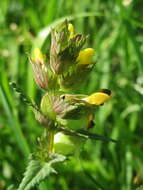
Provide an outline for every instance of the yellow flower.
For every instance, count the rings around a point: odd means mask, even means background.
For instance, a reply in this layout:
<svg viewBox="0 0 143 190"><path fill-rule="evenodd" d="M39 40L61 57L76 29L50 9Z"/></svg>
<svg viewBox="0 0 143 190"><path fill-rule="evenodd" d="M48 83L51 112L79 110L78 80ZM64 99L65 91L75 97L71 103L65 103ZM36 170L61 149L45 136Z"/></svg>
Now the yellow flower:
<svg viewBox="0 0 143 190"><path fill-rule="evenodd" d="M79 63L80 64L93 64L93 61L92 60L95 53L95 50L91 48L87 48L83 50L82 49L79 53L79 55L77 59L77 60Z"/></svg>
<svg viewBox="0 0 143 190"><path fill-rule="evenodd" d="M68 25L68 30L70 33L69 39L70 37L70 39L74 37L75 29L74 31L74 27L71 23L69 24Z"/></svg>
<svg viewBox="0 0 143 190"><path fill-rule="evenodd" d="M33 59L36 63L36 61L43 62L45 58L45 56L44 56L39 48L35 48L34 51L34 55Z"/></svg>
<svg viewBox="0 0 143 190"><path fill-rule="evenodd" d="M103 104L110 99L111 95L111 91L106 89L103 89L98 92L94 93L87 97L82 99L83 100L90 104L97 105L98 105L98 106Z"/></svg>

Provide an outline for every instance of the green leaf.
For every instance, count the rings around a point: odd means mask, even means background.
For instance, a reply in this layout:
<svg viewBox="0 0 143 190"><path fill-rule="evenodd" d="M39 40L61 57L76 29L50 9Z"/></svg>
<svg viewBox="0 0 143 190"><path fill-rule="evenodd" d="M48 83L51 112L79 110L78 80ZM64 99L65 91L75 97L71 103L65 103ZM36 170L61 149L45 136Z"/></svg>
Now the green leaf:
<svg viewBox="0 0 143 190"><path fill-rule="evenodd" d="M42 162L38 160L32 160L30 161L28 166L24 175L24 177L18 189L19 190L29 190L33 187L38 184L42 181L52 173L56 173L55 169L51 166L55 163L59 162L63 162L66 158L65 156L58 154L56 154L52 153L51 155L50 153L50 158L48 162Z"/></svg>
<svg viewBox="0 0 143 190"><path fill-rule="evenodd" d="M87 139L96 140L111 142L116 143L121 141L117 140L106 137L93 133L89 133L88 131L80 130L75 130L67 129L63 127L59 126L61 127L58 127L58 131L63 131L65 134L73 136L79 136L79 137Z"/></svg>

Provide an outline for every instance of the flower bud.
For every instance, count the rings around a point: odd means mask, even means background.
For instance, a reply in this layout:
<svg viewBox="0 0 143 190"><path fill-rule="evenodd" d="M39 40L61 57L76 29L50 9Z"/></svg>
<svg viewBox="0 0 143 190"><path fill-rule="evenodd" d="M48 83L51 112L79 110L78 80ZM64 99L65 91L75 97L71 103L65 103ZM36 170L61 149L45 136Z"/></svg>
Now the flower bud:
<svg viewBox="0 0 143 190"><path fill-rule="evenodd" d="M80 50L84 44L86 40L86 37L82 36L84 35L76 34L74 36L74 30L73 25L69 24L68 26L67 21L63 23L63 24L56 28L52 30L51 35L52 39L50 51L50 65L52 69L52 71L56 74L60 74L67 73L70 67L75 66L77 62L76 60L78 56Z"/></svg>
<svg viewBox="0 0 143 190"><path fill-rule="evenodd" d="M69 70L70 71L63 75L62 75L59 81L61 86L63 90L71 90L79 87L79 85L85 81L89 75L89 74L92 70L94 62L93 61L93 57L95 53L94 49L90 48L86 48L86 49L80 51L76 60L77 64Z"/></svg>
<svg viewBox="0 0 143 190"><path fill-rule="evenodd" d="M45 57L42 53L39 48L35 48L34 50L34 54L33 58L30 59L30 60L34 74L34 78L36 82L37 85L42 88L46 90L48 90L58 88L57 81L57 79L50 70L50 68L48 68L45 62Z"/></svg>
<svg viewBox="0 0 143 190"><path fill-rule="evenodd" d="M34 51L34 57L30 59L31 65L32 63L32 67L34 74L34 78L38 86L46 90L48 89L48 72L47 68L45 64L44 56L40 50L41 49L36 48Z"/></svg>

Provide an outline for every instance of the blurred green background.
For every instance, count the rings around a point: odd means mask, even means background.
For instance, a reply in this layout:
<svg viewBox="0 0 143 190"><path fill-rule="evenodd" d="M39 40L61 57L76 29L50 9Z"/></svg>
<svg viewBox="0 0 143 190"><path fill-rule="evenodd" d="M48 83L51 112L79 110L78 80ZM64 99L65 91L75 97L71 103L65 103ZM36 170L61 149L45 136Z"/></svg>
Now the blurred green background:
<svg viewBox="0 0 143 190"><path fill-rule="evenodd" d="M108 0L78 0L74 1L70 0L18 0L2 0L0 3L0 190L9 189L16 189L23 176L28 159L29 153L35 150L37 137L41 135L43 129L35 120L32 112L18 97L9 85L9 81L15 81L28 96L39 102L40 98L43 93L35 84L28 59L33 47L41 47L44 52L48 55L50 40L49 29L66 18L70 19L75 26L77 32L85 34L89 34L88 42L85 47L93 47L96 51L97 63L93 72L83 88L78 90L80 93L89 94L101 88L108 88L112 90L113 94L112 98L109 103L96 110L95 121L96 125L92 131L99 134L123 141L117 144L97 141L88 141L82 151L79 159L74 158L58 167L58 175L53 175L47 179L45 183L41 186L40 190L67 190L71 189L76 190L84 189L99 190L123 190L142 189L143 177L143 94L143 2L140 0L118 0L114 1Z"/></svg>

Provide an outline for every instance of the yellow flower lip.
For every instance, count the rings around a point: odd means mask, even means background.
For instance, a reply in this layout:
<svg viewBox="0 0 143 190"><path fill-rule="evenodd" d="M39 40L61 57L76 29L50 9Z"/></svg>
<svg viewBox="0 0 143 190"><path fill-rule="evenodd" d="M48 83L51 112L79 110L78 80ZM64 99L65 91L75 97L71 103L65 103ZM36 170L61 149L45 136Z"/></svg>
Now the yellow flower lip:
<svg viewBox="0 0 143 190"><path fill-rule="evenodd" d="M77 62L80 64L84 64L85 65L89 64L93 64L93 61L92 60L95 53L95 50L92 48L87 48L83 50L82 49L79 53L79 56L77 58Z"/></svg>
<svg viewBox="0 0 143 190"><path fill-rule="evenodd" d="M98 92L94 93L87 97L82 99L83 100L88 103L93 105L97 105L98 106L103 104L109 100L111 96L111 91L107 89L103 89Z"/></svg>
<svg viewBox="0 0 143 190"><path fill-rule="evenodd" d="M34 50L34 54L33 59L35 61L43 62L45 58L45 56L44 56L39 48L35 48Z"/></svg>

